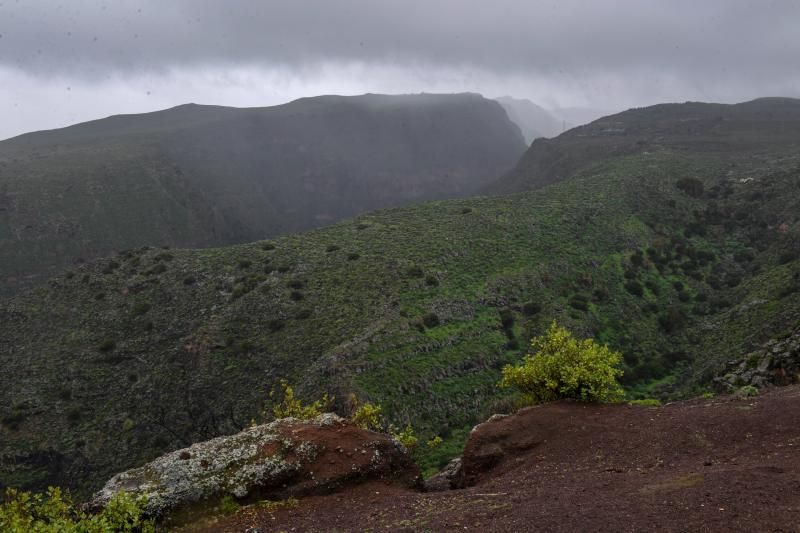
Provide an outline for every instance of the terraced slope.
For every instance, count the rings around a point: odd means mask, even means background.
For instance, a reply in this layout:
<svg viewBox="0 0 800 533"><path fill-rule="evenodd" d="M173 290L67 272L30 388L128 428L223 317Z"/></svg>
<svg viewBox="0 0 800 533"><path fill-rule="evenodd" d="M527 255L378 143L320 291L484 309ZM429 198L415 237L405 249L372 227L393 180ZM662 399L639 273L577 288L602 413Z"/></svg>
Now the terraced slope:
<svg viewBox="0 0 800 533"><path fill-rule="evenodd" d="M0 294L20 289L79 261L110 255L115 251L144 245L200 247L234 244L325 225L370 210L428 200L466 196L511 168L526 148L522 136L498 103L473 94L451 95L367 95L351 97L327 96L303 99L276 107L244 109L188 105L149 114L118 116L57 130L31 133L0 143Z"/></svg>
<svg viewBox="0 0 800 533"><path fill-rule="evenodd" d="M281 378L288 378L306 398L330 391L343 403L351 391L381 404L395 423L413 422L423 437L441 433L446 444L424 464L429 468L458 453L471 425L499 407L504 394L496 388L500 367L521 357L528 339L557 319L579 335L591 335L624 352L630 394L675 397L698 391L728 359L795 328L800 319L800 220L800 159L796 153L768 152L761 145L732 159L702 150L660 148L654 152L612 157L548 188L507 196L446 201L375 212L328 228L239 246L201 250L137 249L79 267L0 305L0 483L33 486L54 482L81 490L94 489L110 475L196 441L239 430L260 414L267 391Z"/></svg>

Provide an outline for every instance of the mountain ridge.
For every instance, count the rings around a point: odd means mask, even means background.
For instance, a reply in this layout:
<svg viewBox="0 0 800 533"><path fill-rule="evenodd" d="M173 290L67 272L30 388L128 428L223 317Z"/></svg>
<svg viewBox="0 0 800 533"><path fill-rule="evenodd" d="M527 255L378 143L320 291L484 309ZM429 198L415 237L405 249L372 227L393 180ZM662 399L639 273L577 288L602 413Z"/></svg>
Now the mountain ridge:
<svg viewBox="0 0 800 533"><path fill-rule="evenodd" d="M800 222L798 218L800 174L795 117L742 121L730 132L751 131L751 138L719 135L711 146L679 123L682 141L596 159L548 185L509 195L448 200L372 212L323 229L248 244L200 250L138 248L80 266L0 304L0 362L7 371L0 378L0 484L31 486L61 482L85 493L111 474L192 442L238 431L259 414L266 392L284 377L309 398L327 390L342 401L352 393L383 406L387 418L398 426L413 422L424 439L439 433L446 442L423 466L429 471L456 454L474 423L508 400L496 386L502 366L520 359L530 338L539 334L555 319L580 337L592 337L625 354L625 384L631 397L679 398L705 391L733 355L745 355L770 339L782 337L800 322ZM596 137L563 135L551 141L568 157L581 158ZM650 127L667 131L676 125L669 114ZM648 111L638 111L629 127L636 127Z"/></svg>
<svg viewBox="0 0 800 533"><path fill-rule="evenodd" d="M8 259L0 267L0 290L29 285L28 275L40 279L71 263L146 244L197 247L232 244L316 227L373 209L435 199L467 195L512 167L525 148L520 132L497 103L473 94L451 95L373 95L308 98L269 108L233 108L187 105L147 114L118 115L61 129L27 134L0 143L0 252Z"/></svg>

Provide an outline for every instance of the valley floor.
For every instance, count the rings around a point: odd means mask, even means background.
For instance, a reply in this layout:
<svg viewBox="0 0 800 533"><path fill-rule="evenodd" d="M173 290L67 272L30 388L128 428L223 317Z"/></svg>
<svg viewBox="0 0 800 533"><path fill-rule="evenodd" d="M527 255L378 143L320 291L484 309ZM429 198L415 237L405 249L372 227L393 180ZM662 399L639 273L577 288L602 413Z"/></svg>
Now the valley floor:
<svg viewBox="0 0 800 533"><path fill-rule="evenodd" d="M721 397L670 404L663 407L605 406L558 403L526 409L515 415L485 423L474 431L465 454L465 464L493 466L469 473L475 476L475 485L466 489L432 493L419 493L380 483L361 485L335 494L302 499L297 507L275 511L243 509L236 514L195 530L229 531L607 531L800 531L800 385L773 389L753 398Z"/></svg>

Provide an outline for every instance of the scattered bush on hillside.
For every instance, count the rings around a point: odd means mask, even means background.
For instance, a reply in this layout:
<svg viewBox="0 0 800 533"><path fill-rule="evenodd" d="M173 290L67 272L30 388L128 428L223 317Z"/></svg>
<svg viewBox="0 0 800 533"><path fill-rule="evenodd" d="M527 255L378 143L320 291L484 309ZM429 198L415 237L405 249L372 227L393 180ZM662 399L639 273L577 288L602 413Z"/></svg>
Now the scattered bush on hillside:
<svg viewBox="0 0 800 533"><path fill-rule="evenodd" d="M778 259L778 263L782 265L792 262L800 257L800 253L796 251L792 250L788 250L781 253Z"/></svg>
<svg viewBox="0 0 800 533"><path fill-rule="evenodd" d="M350 420L357 426L363 429L390 434L393 438L402 444L412 455L419 451L419 440L412 425L408 423L402 430L384 420L382 406L368 402L362 403L355 394L351 394L347 402L351 413ZM440 437L434 436L426 442L426 447L431 450L440 446L444 440Z"/></svg>
<svg viewBox="0 0 800 533"><path fill-rule="evenodd" d="M736 393L737 396L744 397L753 397L758 396L759 392L758 388L751 385L747 385L740 388Z"/></svg>
<svg viewBox="0 0 800 533"><path fill-rule="evenodd" d="M624 286L627 291L631 294L638 297L642 297L644 293L644 289L642 285L638 282L634 281L628 281Z"/></svg>
<svg viewBox="0 0 800 533"><path fill-rule="evenodd" d="M108 352L114 350L116 346L116 342L112 339L107 338L102 341L98 346L98 350L102 352Z"/></svg>
<svg viewBox="0 0 800 533"><path fill-rule="evenodd" d="M374 431L381 431L383 427L382 418L382 408L379 406L368 402L361 404L355 399L357 406L351 417L354 424L363 429Z"/></svg>
<svg viewBox="0 0 800 533"><path fill-rule="evenodd" d="M406 272L408 277L415 278L422 278L424 274L422 268L416 265L409 267Z"/></svg>
<svg viewBox="0 0 800 533"><path fill-rule="evenodd" d="M425 315L422 320L423 325L428 328L432 328L440 325L440 320L437 314L431 312Z"/></svg>
<svg viewBox="0 0 800 533"><path fill-rule="evenodd" d="M621 400L624 396L623 390L617 380L623 373L620 368L622 360L621 354L610 350L607 346L596 344L593 339L578 340L572 336L570 332L553 321L546 334L531 340L532 354L528 355L517 365L508 365L503 368L501 386L514 388L521 392L525 403L537 403L565 398L570 398L591 402L611 402Z"/></svg>
<svg viewBox="0 0 800 533"><path fill-rule="evenodd" d="M685 312L677 306L672 306L659 316L658 321L661 328L665 333L673 333L683 327L687 319Z"/></svg>
<svg viewBox="0 0 800 533"><path fill-rule="evenodd" d="M524 315L528 316L532 316L538 314L542 310L542 306L540 304L533 302L528 302L523 305L522 311Z"/></svg>
<svg viewBox="0 0 800 533"><path fill-rule="evenodd" d="M413 454L418 450L419 441L411 424L407 424L406 427L400 430L392 426L389 427L389 432L393 438L404 446L408 451L408 452Z"/></svg>
<svg viewBox="0 0 800 533"><path fill-rule="evenodd" d="M270 391L269 396L270 400L276 397L276 392L280 399L279 403L274 403L271 410L273 416L277 419L290 417L305 420L313 419L330 409L334 399L326 393L319 399L305 406L300 399L295 396L293 389L286 380L281 380L279 384L280 392L274 389Z"/></svg>
<svg viewBox="0 0 800 533"><path fill-rule="evenodd" d="M510 309L502 309L499 314L501 323L503 329L508 330L514 326L515 320L513 313Z"/></svg>
<svg viewBox="0 0 800 533"><path fill-rule="evenodd" d="M704 189L703 183L699 180L695 178L681 178L676 183L677 188L689 196L696 198L702 196Z"/></svg>
<svg viewBox="0 0 800 533"><path fill-rule="evenodd" d="M570 299L569 304L572 308L585 312L588 311L588 302L586 297L582 295L575 295Z"/></svg>
<svg viewBox="0 0 800 533"><path fill-rule="evenodd" d="M155 531L154 521L144 518L145 497L136 498L123 492L116 494L100 513L92 515L80 510L73 502L69 494L62 493L61 488L49 487L46 493L21 492L14 489L7 489L3 501L0 505L0 530L9 533L48 532L81 532L85 533L128 532L150 533Z"/></svg>

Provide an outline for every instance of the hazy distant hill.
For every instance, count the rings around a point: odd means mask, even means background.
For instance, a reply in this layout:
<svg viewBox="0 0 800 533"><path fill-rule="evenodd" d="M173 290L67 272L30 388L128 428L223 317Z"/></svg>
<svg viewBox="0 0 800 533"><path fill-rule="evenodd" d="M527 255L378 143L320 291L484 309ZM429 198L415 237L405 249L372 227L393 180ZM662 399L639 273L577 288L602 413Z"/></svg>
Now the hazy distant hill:
<svg viewBox="0 0 800 533"><path fill-rule="evenodd" d="M414 424L423 440L439 433L446 443L425 460L432 467L456 453L476 421L504 407L498 384L502 365L520 360L532 335L541 334L554 318L581 337L591 336L624 353L624 382L632 396L672 398L703 391L728 360L743 358L763 342L795 331L800 315L800 101L769 99L733 106L689 103L631 110L546 141L536 141L503 186L525 192L501 196L449 200L375 212L322 229L261 242L204 250L136 249L75 268L0 305L0 485L43 486L54 482L85 490L96 487L110 475L196 441L239 431L262 412L266 394L282 377L290 380L304 399L329 391L342 403L352 394L379 403L395 425Z"/></svg>
<svg viewBox="0 0 800 533"><path fill-rule="evenodd" d="M511 168L526 148L519 131L497 103L475 94L386 96L373 94L353 97L327 96L301 99L282 106L243 109L191 104L148 114L115 116L62 129L27 134L0 143L0 292L25 284L75 262L142 245L198 247L232 244L316 227L372 209L469 194Z"/></svg>
<svg viewBox="0 0 800 533"><path fill-rule="evenodd" d="M506 111L510 119L519 126L527 143L530 144L534 139L542 137L550 138L556 136L562 132L562 122L550 112L538 105L527 99L520 99L507 96L496 98Z"/></svg>
<svg viewBox="0 0 800 533"><path fill-rule="evenodd" d="M764 98L734 105L691 102L681 104L663 104L624 111L569 130L555 139L537 139L513 170L496 182L485 187L483 191L490 194L506 194L538 188L566 179L582 169L614 156L651 153L666 149L739 159L743 157L749 161L758 150L791 153L800 147L800 100L787 98Z"/></svg>

